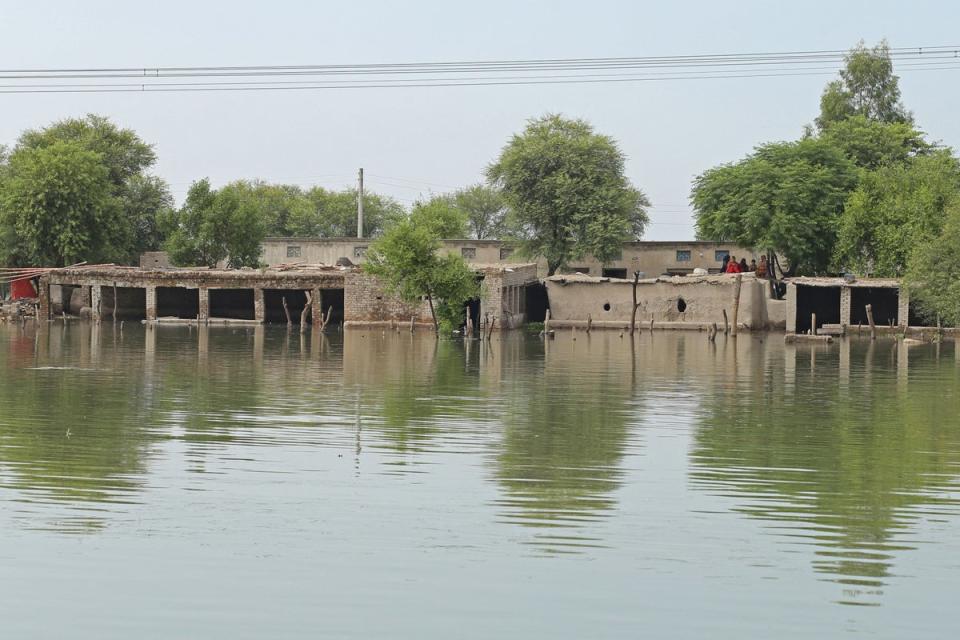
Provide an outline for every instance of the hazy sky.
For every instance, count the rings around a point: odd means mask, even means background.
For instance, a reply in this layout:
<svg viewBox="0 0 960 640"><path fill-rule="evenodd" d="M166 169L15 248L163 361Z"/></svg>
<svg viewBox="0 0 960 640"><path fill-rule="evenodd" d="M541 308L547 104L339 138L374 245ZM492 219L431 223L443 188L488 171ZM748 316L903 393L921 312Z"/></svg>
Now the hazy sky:
<svg viewBox="0 0 960 640"><path fill-rule="evenodd" d="M108 116L154 144L160 159L154 171L166 179L180 202L191 181L208 175L216 186L241 177L338 188L354 183L357 166L365 167L368 187L409 204L420 195L441 192L479 181L484 167L528 118L550 112L588 119L601 132L614 136L628 156L628 177L648 194L655 206L646 240L693 238L688 200L691 178L715 164L740 158L761 141L796 138L817 113L820 93L829 75L550 86L468 87L231 93L201 93L0 95L0 143L13 144L22 130L90 112ZM960 3L923 1L663 2L564 1L406 2L182 2L17 2L1 0L0 11L0 68L16 68L310 64L669 55L847 49L863 38L869 45L885 36L893 47L960 45ZM931 138L960 147L960 70L916 71L900 70L904 102Z"/></svg>

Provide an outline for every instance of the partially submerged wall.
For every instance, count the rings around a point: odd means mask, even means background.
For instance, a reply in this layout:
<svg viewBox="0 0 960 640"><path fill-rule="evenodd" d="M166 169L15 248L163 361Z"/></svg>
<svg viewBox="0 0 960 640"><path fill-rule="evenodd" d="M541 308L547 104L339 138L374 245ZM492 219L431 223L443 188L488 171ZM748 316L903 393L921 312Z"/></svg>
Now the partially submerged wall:
<svg viewBox="0 0 960 640"><path fill-rule="evenodd" d="M344 311L344 325L390 324L391 322L408 323L412 316L416 323L432 325L433 321L428 302L423 300L420 304L408 304L397 296L389 293L376 276L357 270L348 273L345 278Z"/></svg>
<svg viewBox="0 0 960 640"><path fill-rule="evenodd" d="M637 289L637 323L648 323L651 319L660 326L700 328L715 322L722 327L724 309L732 323L735 277L728 275L712 276L681 276L640 280ZM592 318L594 326L622 328L629 325L632 311L632 280L567 276L554 276L546 280L553 326L578 326L586 323L588 316ZM771 324L767 313L768 283L750 274L742 274L738 324L750 329L765 329Z"/></svg>

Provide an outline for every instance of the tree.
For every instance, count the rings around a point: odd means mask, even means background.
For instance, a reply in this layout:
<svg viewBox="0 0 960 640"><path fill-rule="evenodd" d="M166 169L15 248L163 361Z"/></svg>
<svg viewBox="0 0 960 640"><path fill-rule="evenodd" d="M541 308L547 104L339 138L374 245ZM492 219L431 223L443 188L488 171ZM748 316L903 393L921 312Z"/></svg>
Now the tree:
<svg viewBox="0 0 960 640"><path fill-rule="evenodd" d="M718 166L695 178L691 197L695 210L698 237L735 242L740 245L778 252L788 260L791 273L800 272L820 273L827 269L834 250L838 222L847 195L856 186L857 174L855 166L833 145L818 139L809 138L794 142L769 143L756 148L753 154L736 163Z"/></svg>
<svg viewBox="0 0 960 640"><path fill-rule="evenodd" d="M946 219L941 232L936 236L916 245L910 254L905 280L911 302L915 303L919 311L930 320L934 320L938 315L942 322L948 326L960 326L960 234L960 199L955 198L946 209Z"/></svg>
<svg viewBox="0 0 960 640"><path fill-rule="evenodd" d="M132 130L119 128L107 118L91 114L85 117L61 120L45 128L23 132L12 154L11 159L21 154L28 154L66 143L95 154L106 171L110 197L114 199L121 216L117 219L115 228L111 229L113 248L109 253L111 259L133 262L142 251L156 249L162 239L157 236L158 219L173 204L166 182L145 173L157 161L152 146L146 143ZM86 230L87 235L96 236L97 230Z"/></svg>
<svg viewBox="0 0 960 640"><path fill-rule="evenodd" d="M841 267L872 275L893 277L903 275L912 246L928 241L941 232L947 206L960 192L960 162L945 150L926 156L917 157L905 162L888 165L862 174L859 185L849 196L840 219L835 262Z"/></svg>
<svg viewBox="0 0 960 640"><path fill-rule="evenodd" d="M201 265L213 267L226 258L230 267L258 266L262 242L266 234L266 223L254 202L244 196L242 189L236 185L229 185L218 191L212 190L207 178L194 183L189 190L185 204L169 223L171 227L166 247L175 265Z"/></svg>
<svg viewBox="0 0 960 640"><path fill-rule="evenodd" d="M912 125L906 122L886 123L872 120L860 114L856 114L844 120L831 123L821 134L820 138L842 150L845 155L859 167L871 169L886 165L905 162L913 157L930 153L933 147L924 138L923 133L914 129Z"/></svg>
<svg viewBox="0 0 960 640"><path fill-rule="evenodd" d="M12 232L20 244L20 256L24 261L61 267L84 260L110 259L117 254L116 240L124 234L119 208L111 193L109 173L98 153L86 149L76 142L57 142L46 147L19 150L12 155L4 180L3 201L3 216L8 235Z"/></svg>
<svg viewBox="0 0 960 640"><path fill-rule="evenodd" d="M482 184L477 184L455 192L453 196L455 206L466 214L470 234L477 240L500 238L505 230L505 221L507 210L503 195L497 190Z"/></svg>
<svg viewBox="0 0 960 640"><path fill-rule="evenodd" d="M893 74L893 67L888 43L884 40L872 48L867 48L862 41L845 56L845 66L840 72L840 78L828 84L821 97L821 113L815 122L822 131L832 124L857 115L879 122L912 124L912 116L901 103L897 76Z"/></svg>
<svg viewBox="0 0 960 640"><path fill-rule="evenodd" d="M467 236L468 216L466 212L457 207L455 197L448 195L432 196L428 201L417 201L412 208L409 219L414 226L427 228L434 235L439 238L463 238Z"/></svg>
<svg viewBox="0 0 960 640"><path fill-rule="evenodd" d="M380 277L390 291L409 303L415 303L425 298L429 303L435 329L439 331L441 323L446 330L459 325L465 303L479 294L476 275L459 255L438 255L440 244L440 235L435 232L437 227L426 224L418 224L412 219L406 219L394 224L369 249L364 270Z"/></svg>
<svg viewBox="0 0 960 640"><path fill-rule="evenodd" d="M325 237L357 237L357 190L330 191L320 187L315 187L306 192L307 208L297 210L296 215L291 216L290 225L291 235ZM364 237L376 237L393 221L405 216L403 206L391 198L364 191Z"/></svg>
<svg viewBox="0 0 960 640"><path fill-rule="evenodd" d="M598 134L584 120L569 120L556 115L548 115L530 121L522 134L514 135L502 151L498 160L486 169L489 182L500 189L515 219L514 233L519 237L521 253L546 257L549 275L572 260L589 253L602 262L613 260L620 253L623 241L640 238L648 221L646 210L650 203L644 194L631 186L624 174L624 156L610 137Z"/></svg>

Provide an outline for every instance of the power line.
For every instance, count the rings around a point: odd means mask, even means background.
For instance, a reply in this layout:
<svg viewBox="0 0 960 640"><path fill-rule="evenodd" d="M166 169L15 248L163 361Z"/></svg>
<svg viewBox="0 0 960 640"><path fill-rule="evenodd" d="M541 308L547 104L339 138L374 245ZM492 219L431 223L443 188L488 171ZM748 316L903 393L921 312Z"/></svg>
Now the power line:
<svg viewBox="0 0 960 640"><path fill-rule="evenodd" d="M12 81L0 85L0 93L83 93L310 90L409 88L612 83L682 80L757 78L830 74L836 72L844 62L847 51L828 51L613 58L586 58L335 65L274 65L199 67L9 69L0 71L0 78ZM909 71L960 69L960 47L939 47L890 48L890 58L898 61L898 67ZM103 82L118 79L138 82ZM269 79L293 76L301 79ZM73 82L54 82L50 80L69 80Z"/></svg>

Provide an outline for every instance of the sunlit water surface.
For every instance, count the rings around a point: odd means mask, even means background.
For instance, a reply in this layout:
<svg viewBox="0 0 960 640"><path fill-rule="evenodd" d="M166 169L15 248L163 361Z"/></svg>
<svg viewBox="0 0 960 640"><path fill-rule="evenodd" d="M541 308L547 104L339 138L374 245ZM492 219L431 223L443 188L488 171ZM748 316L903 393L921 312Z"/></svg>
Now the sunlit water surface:
<svg viewBox="0 0 960 640"><path fill-rule="evenodd" d="M46 327L0 325L0 626L3 638L785 638L794 637L949 638L960 634L960 361L952 343L906 347L891 340L845 340L828 347L784 346L781 335L707 339L702 333L644 333L632 342L618 332L562 333L553 342L513 333L482 344L370 329L303 335L278 328L141 327L59 322Z"/></svg>

